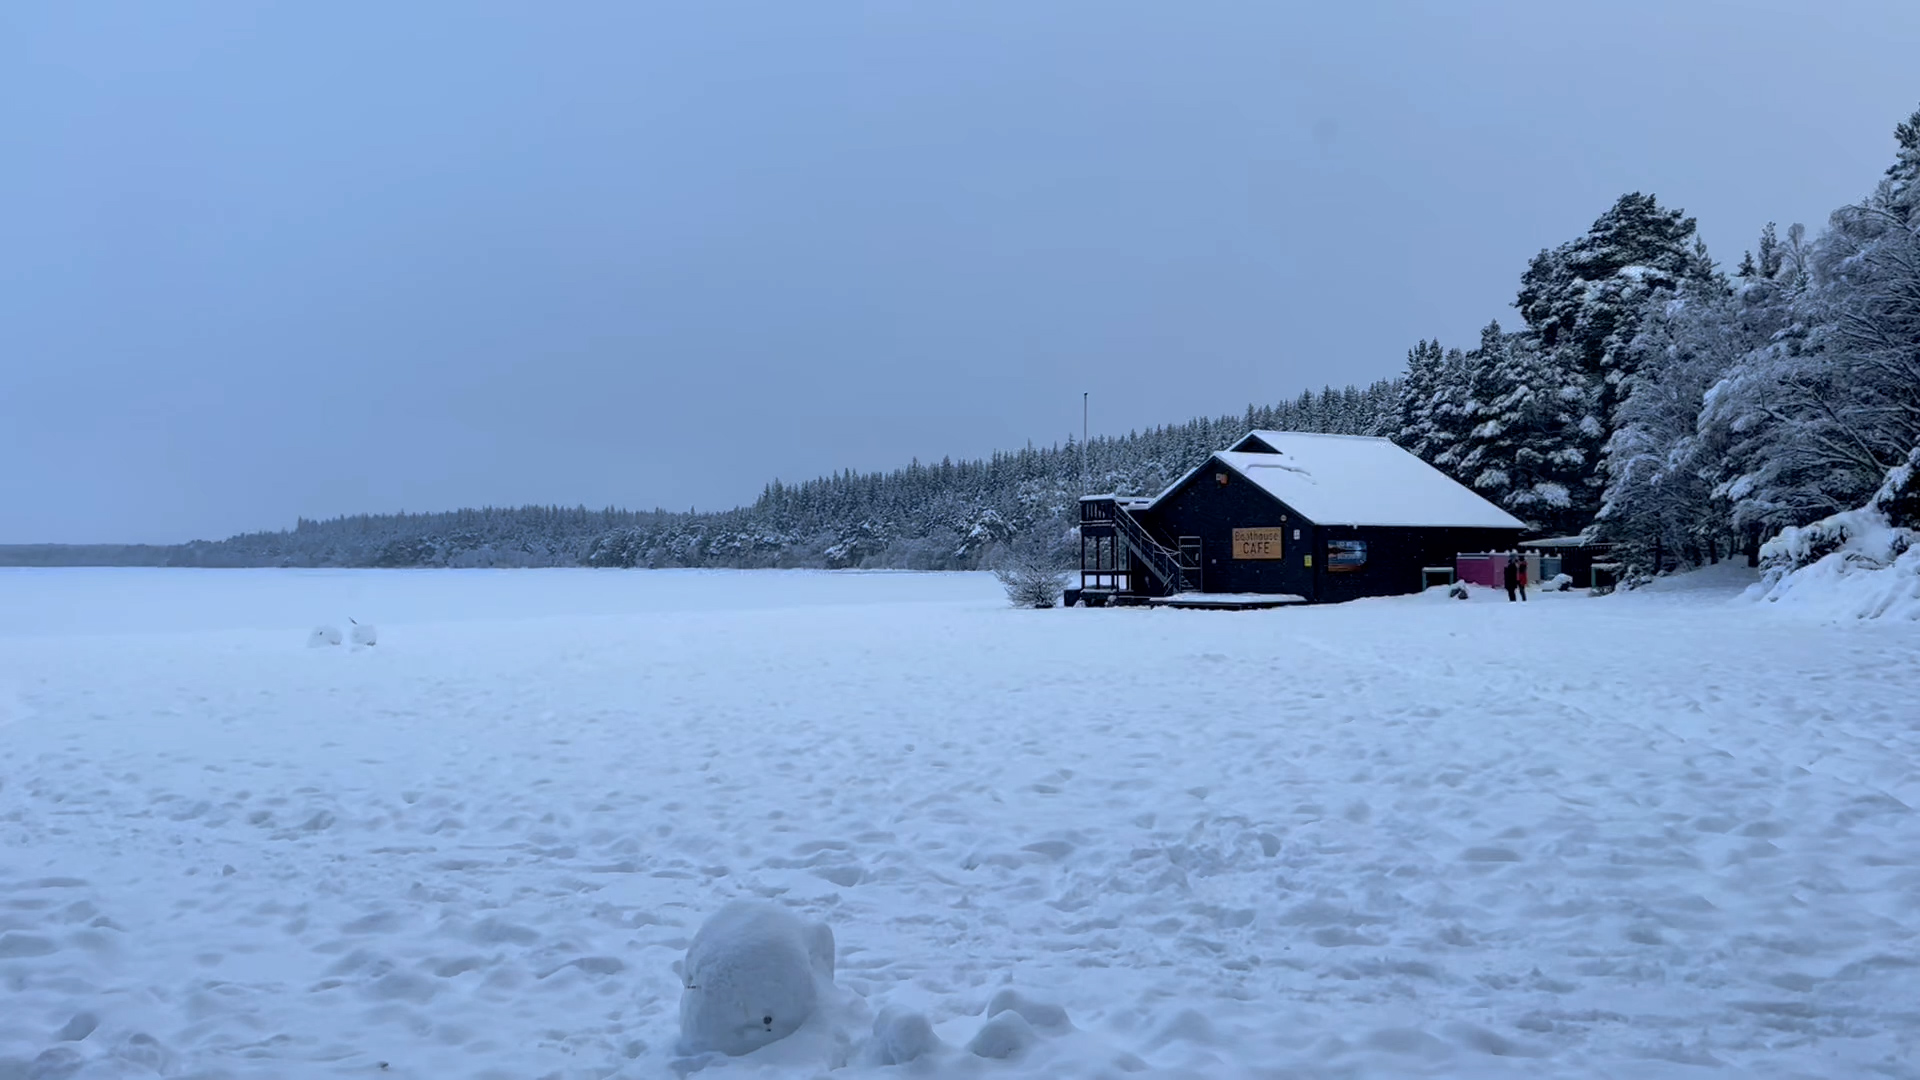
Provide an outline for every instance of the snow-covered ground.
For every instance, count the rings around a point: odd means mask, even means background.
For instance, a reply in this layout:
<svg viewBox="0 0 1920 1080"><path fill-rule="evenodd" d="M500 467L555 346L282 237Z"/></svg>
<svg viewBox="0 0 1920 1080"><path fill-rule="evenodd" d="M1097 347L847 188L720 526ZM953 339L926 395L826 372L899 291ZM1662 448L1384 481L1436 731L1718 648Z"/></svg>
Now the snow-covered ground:
<svg viewBox="0 0 1920 1080"><path fill-rule="evenodd" d="M1733 571L1615 597L1415 598L1249 613L1008 609L985 576L655 572L0 571L0 1077L487 1077L819 1075L847 1057L841 1076L1920 1077L1920 626L1823 624L1737 598ZM836 988L810 1029L742 1059L680 1054L680 961L705 918L735 898L770 898L832 929ZM377 624L377 647L307 647L312 629Z"/></svg>

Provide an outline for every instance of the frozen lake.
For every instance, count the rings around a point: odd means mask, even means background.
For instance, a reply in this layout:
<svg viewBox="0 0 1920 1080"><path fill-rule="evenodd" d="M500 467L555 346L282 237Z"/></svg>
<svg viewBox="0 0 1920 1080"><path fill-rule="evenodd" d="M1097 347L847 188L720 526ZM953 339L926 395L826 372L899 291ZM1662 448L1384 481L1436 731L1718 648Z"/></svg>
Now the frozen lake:
<svg viewBox="0 0 1920 1080"><path fill-rule="evenodd" d="M1628 596L1381 600L1271 612L1011 611L988 576L778 572L0 570L0 1079L173 1076L487 1078L819 1075L848 1060L843 1076L1920 1077L1920 625L1823 625L1735 600L1737 571ZM740 897L771 897L833 927L842 1000L810 1035L742 1059L678 1055L679 959L707 914ZM1064 1008L1070 1026L1031 1024L1004 1061L968 1052L997 990ZM907 1068L869 1064L868 1035L880 1010L925 1016L943 1045ZM379 626L377 648L306 648L308 630L354 618Z"/></svg>

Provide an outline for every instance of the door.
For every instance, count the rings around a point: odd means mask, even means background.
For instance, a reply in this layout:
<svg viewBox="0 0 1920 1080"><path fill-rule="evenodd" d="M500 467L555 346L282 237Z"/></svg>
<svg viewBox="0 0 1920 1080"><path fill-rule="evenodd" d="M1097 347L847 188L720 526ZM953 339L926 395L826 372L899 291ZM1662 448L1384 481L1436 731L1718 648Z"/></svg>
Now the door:
<svg viewBox="0 0 1920 1080"><path fill-rule="evenodd" d="M1196 536L1181 536L1178 541L1178 560L1185 588L1190 591L1204 591L1201 555L1201 539Z"/></svg>

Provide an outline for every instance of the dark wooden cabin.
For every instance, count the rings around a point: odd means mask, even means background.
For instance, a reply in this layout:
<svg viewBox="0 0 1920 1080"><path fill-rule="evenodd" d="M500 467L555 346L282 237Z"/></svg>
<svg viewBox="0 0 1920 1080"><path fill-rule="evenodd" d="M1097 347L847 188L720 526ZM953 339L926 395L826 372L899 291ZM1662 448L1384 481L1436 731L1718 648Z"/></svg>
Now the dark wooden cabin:
<svg viewBox="0 0 1920 1080"><path fill-rule="evenodd" d="M1523 542L1520 546L1523 551L1538 553L1550 570L1543 566L1540 579L1543 584L1559 573L1566 573L1572 580L1572 587L1582 589L1602 587L1612 583L1607 571L1618 567L1611 560L1613 544L1592 542L1577 536L1539 538ZM1594 574L1596 565L1602 568L1599 575Z"/></svg>
<svg viewBox="0 0 1920 1080"><path fill-rule="evenodd" d="M1256 430L1149 500L1094 495L1081 500L1081 583L1074 597L1091 605L1234 597L1316 603L1419 592L1428 567L1451 567L1457 552L1512 549L1524 528L1522 522L1385 438Z"/></svg>

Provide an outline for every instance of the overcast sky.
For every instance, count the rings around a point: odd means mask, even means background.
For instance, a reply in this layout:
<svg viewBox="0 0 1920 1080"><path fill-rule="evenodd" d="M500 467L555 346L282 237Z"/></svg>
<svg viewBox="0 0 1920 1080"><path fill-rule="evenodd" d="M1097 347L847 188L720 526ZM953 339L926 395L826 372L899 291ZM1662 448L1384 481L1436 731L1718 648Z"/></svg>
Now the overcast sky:
<svg viewBox="0 0 1920 1080"><path fill-rule="evenodd" d="M753 499L765 482L1054 442L1079 431L1082 390L1092 391L1094 431L1114 433L1395 373L1423 335L1466 346L1489 317L1517 324L1510 303L1528 256L1579 233L1624 190L1645 190L1698 216L1713 253L1730 267L1767 220L1810 222L1867 191L1892 156L1891 127L1920 104L1920 4L1909 0L1645 0L1326 4L1114 2L418 3L173 3L0 4L0 542L174 541L291 525L297 516L529 503L722 508Z"/></svg>

